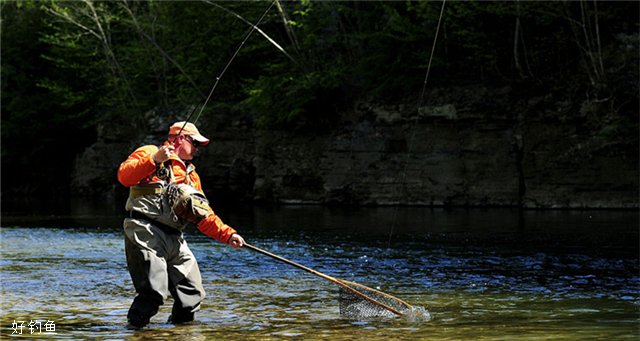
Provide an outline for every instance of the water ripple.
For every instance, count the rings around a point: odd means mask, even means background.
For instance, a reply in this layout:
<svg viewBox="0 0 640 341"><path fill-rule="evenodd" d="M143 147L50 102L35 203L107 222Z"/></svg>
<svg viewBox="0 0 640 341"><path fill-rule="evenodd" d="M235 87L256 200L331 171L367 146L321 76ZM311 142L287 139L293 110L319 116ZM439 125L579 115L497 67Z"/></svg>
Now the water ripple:
<svg viewBox="0 0 640 341"><path fill-rule="evenodd" d="M320 278L247 250L233 250L192 232L186 237L198 259L208 295L194 325L177 327L164 324L170 310L170 301L153 320L152 330L132 331L123 328L128 307L134 294L124 258L122 235L120 231L79 231L59 229L1 228L0 272L2 276L1 335L8 335L13 320L54 319L58 326L57 338L146 339L184 338L191 339L224 338L230 335L253 338L280 337L335 339L345 335L379 338L463 338L476 327L502 326L504 332L496 337L516 336L518 329L533 336L540 325L557 327L560 334L579 335L580 328L597 328L600 333L634 332L638 319L640 279L636 257L582 252L563 252L557 249L541 250L493 245L466 247L420 240L389 247L373 242L316 234L248 236L255 245L335 277L357 282L387 292L426 310L433 318L428 328L416 318L355 321L339 317L337 286Z"/></svg>

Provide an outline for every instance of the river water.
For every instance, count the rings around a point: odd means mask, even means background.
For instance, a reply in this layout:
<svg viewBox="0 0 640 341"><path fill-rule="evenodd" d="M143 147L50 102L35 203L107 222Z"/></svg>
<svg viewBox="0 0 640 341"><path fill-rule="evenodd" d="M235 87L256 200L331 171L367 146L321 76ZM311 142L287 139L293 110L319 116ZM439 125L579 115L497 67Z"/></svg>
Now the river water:
<svg viewBox="0 0 640 341"><path fill-rule="evenodd" d="M327 274L382 290L430 312L431 321L417 321L404 318L348 319L340 316L337 285L249 250L235 250L206 238L193 229L185 235L200 264L207 296L194 324L176 326L165 323L171 308L171 298L153 319L150 328L139 331L126 329L126 314L134 293L124 257L120 212L99 212L80 209L63 216L51 215L32 216L4 212L0 232L1 251L0 270L1 286L0 339L13 335L18 338L119 340L158 339L206 340L211 339L274 339L281 338L346 340L361 339L450 340L639 339L640 278L638 260L638 211L523 211L502 209L358 208L332 208L308 206L263 207L220 210L224 221L238 228L250 243Z"/></svg>

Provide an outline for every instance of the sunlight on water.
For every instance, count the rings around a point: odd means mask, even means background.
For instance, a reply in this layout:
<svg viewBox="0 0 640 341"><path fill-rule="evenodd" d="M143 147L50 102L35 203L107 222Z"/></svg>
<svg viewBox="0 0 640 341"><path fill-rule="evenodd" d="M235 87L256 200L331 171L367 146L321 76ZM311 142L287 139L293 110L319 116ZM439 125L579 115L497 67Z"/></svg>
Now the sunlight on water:
<svg viewBox="0 0 640 341"><path fill-rule="evenodd" d="M41 334L43 338L73 339L148 340L266 339L287 337L309 339L510 339L637 339L640 301L637 250L580 248L574 245L565 250L541 244L535 246L479 242L470 244L446 238L406 241L390 247L375 240L311 232L279 235L271 232L247 231L244 236L256 245L332 276L372 287L397 297L415 306L401 317L361 319L341 318L339 306L339 288L335 284L247 250L234 250L211 241L192 230L186 237L199 262L207 295L195 323L178 326L166 323L173 302L169 298L149 327L140 331L126 329L126 313L135 294L126 268L121 231L26 228L1 228L0 233L0 266L1 286L0 339L14 334L13 323L23 321L22 336L29 336L28 321L55 322L55 334ZM598 237L598 243L612 243Z"/></svg>

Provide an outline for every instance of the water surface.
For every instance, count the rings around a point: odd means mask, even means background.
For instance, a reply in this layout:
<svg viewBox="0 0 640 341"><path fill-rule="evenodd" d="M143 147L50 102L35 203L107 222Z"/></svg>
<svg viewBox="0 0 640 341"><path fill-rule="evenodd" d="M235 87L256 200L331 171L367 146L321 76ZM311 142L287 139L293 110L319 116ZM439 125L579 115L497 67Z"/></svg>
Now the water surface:
<svg viewBox="0 0 640 341"><path fill-rule="evenodd" d="M13 321L25 321L22 337L29 337L28 321L55 321L55 334L38 335L43 338L112 340L117 339L266 339L286 337L309 339L532 339L638 339L640 284L638 261L638 212L614 211L523 211L500 209L474 210L440 210L425 208L372 208L348 209L296 206L292 207L231 209L221 214L227 223L238 227L248 242L329 275L380 289L428 310L434 319L428 322L397 319L350 320L339 316L337 285L248 250L233 250L191 230L185 235L200 264L207 296L194 324L178 326L165 323L171 308L171 299L163 306L148 329L137 331L125 329L126 313L134 293L126 267L119 213L33 217L5 214L0 231L1 253L0 268L1 288L0 337L10 336Z"/></svg>

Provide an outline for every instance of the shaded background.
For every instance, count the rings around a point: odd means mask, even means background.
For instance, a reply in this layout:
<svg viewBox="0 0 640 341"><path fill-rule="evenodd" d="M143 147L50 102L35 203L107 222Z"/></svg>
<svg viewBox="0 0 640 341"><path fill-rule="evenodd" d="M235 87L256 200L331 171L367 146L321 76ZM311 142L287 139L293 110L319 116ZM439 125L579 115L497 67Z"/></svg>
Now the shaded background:
<svg viewBox="0 0 640 341"><path fill-rule="evenodd" d="M287 51L287 56L257 32L253 32L230 65L197 123L213 143L196 162L208 197L215 203L302 203L346 205L501 206L535 208L638 208L638 2L447 2L440 18L441 2L254 2L6 1L2 3L2 213L51 207L58 212L71 211L71 199L92 200L120 207L127 193L115 178L117 167L137 145L161 143L169 125L201 107L215 80L251 28L239 16L254 24L267 11L259 28ZM426 86L427 66L439 22L440 28Z"/></svg>

